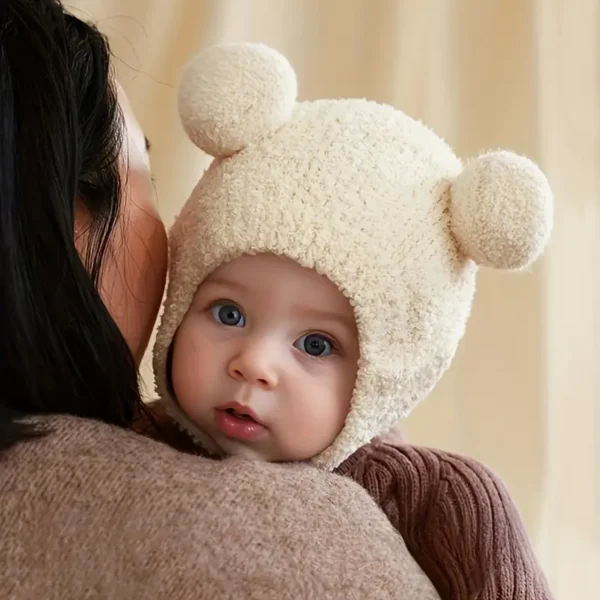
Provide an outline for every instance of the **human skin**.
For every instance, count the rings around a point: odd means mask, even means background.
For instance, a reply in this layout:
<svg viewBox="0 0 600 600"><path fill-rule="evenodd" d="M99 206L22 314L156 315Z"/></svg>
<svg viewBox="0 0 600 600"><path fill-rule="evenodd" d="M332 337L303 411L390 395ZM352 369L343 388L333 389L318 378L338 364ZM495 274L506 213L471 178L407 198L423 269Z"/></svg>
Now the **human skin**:
<svg viewBox="0 0 600 600"><path fill-rule="evenodd" d="M168 248L166 232L157 208L155 190L152 179L150 161L146 138L123 88L117 83L118 98L123 117L123 141L120 168L122 187L121 217L114 233L99 284L101 296L124 336L138 367L147 348L160 306L166 281ZM85 247L88 216L82 203L76 201L75 216L75 243L80 250Z"/></svg>

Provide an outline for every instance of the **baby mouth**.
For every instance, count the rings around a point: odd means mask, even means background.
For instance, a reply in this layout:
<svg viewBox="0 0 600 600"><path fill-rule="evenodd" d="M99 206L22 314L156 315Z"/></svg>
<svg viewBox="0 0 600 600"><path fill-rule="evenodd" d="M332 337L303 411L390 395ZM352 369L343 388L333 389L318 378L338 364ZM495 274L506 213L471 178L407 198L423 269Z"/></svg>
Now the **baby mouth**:
<svg viewBox="0 0 600 600"><path fill-rule="evenodd" d="M256 441L264 436L268 430L266 426L260 421L250 408L237 403L230 403L233 405L219 407L215 411L215 424L227 437L247 442L252 442Z"/></svg>
<svg viewBox="0 0 600 600"><path fill-rule="evenodd" d="M248 414L237 412L235 409L231 408L226 408L225 412L234 417L241 420L245 421L256 422L256 421L253 417Z"/></svg>

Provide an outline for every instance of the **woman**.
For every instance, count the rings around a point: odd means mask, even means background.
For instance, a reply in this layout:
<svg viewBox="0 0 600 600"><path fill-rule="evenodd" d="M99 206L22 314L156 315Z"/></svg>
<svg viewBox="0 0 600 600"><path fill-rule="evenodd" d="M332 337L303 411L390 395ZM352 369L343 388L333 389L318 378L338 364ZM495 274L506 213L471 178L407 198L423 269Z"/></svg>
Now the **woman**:
<svg viewBox="0 0 600 600"><path fill-rule="evenodd" d="M165 235L152 202L148 159L143 136L126 103L122 116L109 74L109 56L104 41L77 18L66 16L62 25L59 5L51 2L10 2L4 8L2 42L2 163L0 175L2 206L2 310L12 325L3 331L1 368L6 389L11 390L2 404L25 411L65 412L126 426L140 406L136 367L126 340L137 363L141 359L156 315L165 278ZM68 39L70 53L47 52L48 47L61 42L60 35ZM118 156L122 147L129 151L125 160ZM73 232L82 258L73 243Z"/></svg>
<svg viewBox="0 0 600 600"><path fill-rule="evenodd" d="M0 524L0 591L7 598L296 598L437 598L432 585L381 512L352 477L379 498L405 496L407 511L394 522L443 598L509 598L496 593L498 587L517 590L512 598L545 598L544 585L516 514L493 475L472 461L415 448L376 445L364 449L342 466L343 478L303 467L229 461L227 466L184 454L132 432L129 427L143 411L135 372L148 342L163 291L166 259L165 234L154 206L146 142L123 93L111 79L109 46L94 28L65 13L58 0L3 0L0 6L0 284L2 331L0 338ZM382 466L377 478L364 479L372 460ZM455 500L469 498L473 515ZM490 540L496 541L495 555L484 554ZM474 534L481 525L490 529L484 537ZM500 584L508 576L513 587Z"/></svg>
<svg viewBox="0 0 600 600"><path fill-rule="evenodd" d="M226 465L181 454L165 445L129 431L129 427L142 410L136 368L146 346L163 291L166 259L165 235L153 205L149 163L143 135L123 95L111 79L109 47L95 29L67 14L56 0L3 0L0 10L0 286L2 326L0 364L3 387L0 397L0 591L7 598L283 598L436 598L432 585L410 556L403 543L364 490L346 478L324 474L310 468L232 462Z"/></svg>

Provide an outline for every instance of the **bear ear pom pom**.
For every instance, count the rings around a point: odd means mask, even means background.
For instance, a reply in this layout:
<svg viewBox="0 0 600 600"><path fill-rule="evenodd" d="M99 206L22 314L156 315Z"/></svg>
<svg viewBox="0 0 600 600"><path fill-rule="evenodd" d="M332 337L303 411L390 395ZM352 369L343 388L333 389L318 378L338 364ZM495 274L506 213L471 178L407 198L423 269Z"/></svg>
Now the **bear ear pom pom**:
<svg viewBox="0 0 600 600"><path fill-rule="evenodd" d="M185 67L179 89L178 106L182 124L191 141L202 150L213 157L231 156L252 143L271 135L291 119L297 99L297 83L295 73L286 58L276 51L262 44L232 43L208 48L199 52ZM546 177L532 161L508 151L498 151L484 154L469 162L453 183L451 190L451 227L460 250L477 264L499 269L516 270L526 268L540 257L549 241L553 223L553 197Z"/></svg>
<svg viewBox="0 0 600 600"><path fill-rule="evenodd" d="M547 178L532 161L508 151L498 151L482 155L470 162L458 176L451 189L451 224L453 233L462 252L478 264L498 269L519 270L530 266L541 256L549 240L553 223L553 197Z"/></svg>
<svg viewBox="0 0 600 600"><path fill-rule="evenodd" d="M199 52L185 67L178 92L178 108L183 127L192 142L202 150L213 157L231 156L253 142L272 134L291 118L297 98L297 83L295 73L286 58L274 50L261 44L237 43L212 47Z"/></svg>

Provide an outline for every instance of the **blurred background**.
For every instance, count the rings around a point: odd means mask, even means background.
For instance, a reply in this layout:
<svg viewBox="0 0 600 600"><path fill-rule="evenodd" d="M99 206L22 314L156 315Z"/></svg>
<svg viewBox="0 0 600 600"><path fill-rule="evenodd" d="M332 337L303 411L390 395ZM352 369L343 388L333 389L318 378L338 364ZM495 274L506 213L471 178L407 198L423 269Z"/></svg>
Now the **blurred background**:
<svg viewBox="0 0 600 600"><path fill-rule="evenodd" d="M120 78L152 145L152 160L161 214L169 225L209 161L185 137L176 113L176 88L182 66L198 48L222 41L264 41L288 56L298 75L300 98L358 96L389 103L432 126L464 159L486 149L504 147L530 156L542 166L551 181L557 200L554 238L543 262L529 273L510 274L482 271L470 326L454 364L432 396L402 426L409 441L469 454L491 466L506 482L520 510L557 598L598 598L600 564L600 0L178 0L73 0L65 3L80 16L95 22L110 39ZM152 370L148 356L143 375L149 398L153 395Z"/></svg>

